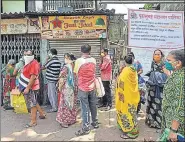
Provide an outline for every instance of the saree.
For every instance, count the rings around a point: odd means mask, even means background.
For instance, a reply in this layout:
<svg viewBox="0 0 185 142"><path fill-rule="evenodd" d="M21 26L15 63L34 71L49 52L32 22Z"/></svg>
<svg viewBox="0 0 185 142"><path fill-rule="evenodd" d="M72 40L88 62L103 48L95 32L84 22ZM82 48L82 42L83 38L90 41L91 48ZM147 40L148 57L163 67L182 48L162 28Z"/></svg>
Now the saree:
<svg viewBox="0 0 185 142"><path fill-rule="evenodd" d="M60 74L59 84L59 88L60 97L59 102L57 115L56 120L58 122L61 124L70 125L74 124L76 122L77 110L77 89L75 84L75 80L73 72L73 64L69 64L65 65Z"/></svg>
<svg viewBox="0 0 185 142"><path fill-rule="evenodd" d="M154 128L161 129L162 113L161 109L162 105L163 93L163 89L167 79L167 75L166 74L162 72L161 67L162 69L161 65L162 63L158 65L159 64L153 63L152 72L151 70L150 76L147 82L148 88L147 104L146 111L146 118L145 122L149 127Z"/></svg>
<svg viewBox="0 0 185 142"><path fill-rule="evenodd" d="M184 99L185 95L184 94L184 88L185 84L184 79L184 75L185 71L184 70L185 68L183 68L179 70L174 72L173 73L168 79L167 82L164 87L164 94L162 104L162 130L163 132L166 128L170 129L173 120L174 120L178 121L180 124L177 133L178 133L184 136L185 132L185 124L184 120L185 116Z"/></svg>
<svg viewBox="0 0 185 142"><path fill-rule="evenodd" d="M117 83L115 100L116 102L116 106L117 120L118 126L123 132L123 133L127 134L127 136L131 138L135 138L138 137L139 133L139 131L137 121L137 107L140 100L140 98L138 86L138 78L137 73L134 67L132 66L128 67L125 67L118 78Z"/></svg>
<svg viewBox="0 0 185 142"><path fill-rule="evenodd" d="M6 71L6 75L3 89L3 99L4 109L11 109L11 105L10 102L11 104L10 100L11 102L10 97L10 92L13 90L11 89L15 89L16 85L15 82L16 84L16 80L15 77L11 77L13 76L14 67L10 66L12 65L7 65Z"/></svg>

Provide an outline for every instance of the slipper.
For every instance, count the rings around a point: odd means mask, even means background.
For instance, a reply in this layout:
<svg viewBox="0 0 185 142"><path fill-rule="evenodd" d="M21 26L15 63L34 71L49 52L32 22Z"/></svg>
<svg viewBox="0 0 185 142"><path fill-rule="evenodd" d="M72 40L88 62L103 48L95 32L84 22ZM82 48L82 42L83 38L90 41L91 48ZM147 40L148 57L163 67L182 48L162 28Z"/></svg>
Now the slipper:
<svg viewBox="0 0 185 142"><path fill-rule="evenodd" d="M49 113L57 112L57 108L55 111L55 109L51 109L46 112Z"/></svg>
<svg viewBox="0 0 185 142"><path fill-rule="evenodd" d="M132 137L131 137L124 133L125 134L123 134L119 136L123 139L136 139Z"/></svg>
<svg viewBox="0 0 185 142"><path fill-rule="evenodd" d="M90 133L90 129L88 130L84 130L82 129L78 131L74 134L77 136L81 136L86 135Z"/></svg>
<svg viewBox="0 0 185 142"><path fill-rule="evenodd" d="M34 123L36 124L26 124L25 127L26 128L34 127L38 124Z"/></svg>
<svg viewBox="0 0 185 142"><path fill-rule="evenodd" d="M39 116L40 119L46 119L46 114L42 116Z"/></svg>
<svg viewBox="0 0 185 142"><path fill-rule="evenodd" d="M63 128L68 128L70 126L66 124L61 124L59 125Z"/></svg>

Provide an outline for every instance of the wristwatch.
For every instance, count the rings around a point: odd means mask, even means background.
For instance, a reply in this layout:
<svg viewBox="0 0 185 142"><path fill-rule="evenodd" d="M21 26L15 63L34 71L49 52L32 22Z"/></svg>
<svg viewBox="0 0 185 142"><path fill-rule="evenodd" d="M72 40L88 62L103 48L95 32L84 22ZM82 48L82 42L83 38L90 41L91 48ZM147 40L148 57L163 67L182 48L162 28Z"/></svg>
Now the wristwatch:
<svg viewBox="0 0 185 142"><path fill-rule="evenodd" d="M170 127L170 129L173 133L177 133L177 130L174 129Z"/></svg>

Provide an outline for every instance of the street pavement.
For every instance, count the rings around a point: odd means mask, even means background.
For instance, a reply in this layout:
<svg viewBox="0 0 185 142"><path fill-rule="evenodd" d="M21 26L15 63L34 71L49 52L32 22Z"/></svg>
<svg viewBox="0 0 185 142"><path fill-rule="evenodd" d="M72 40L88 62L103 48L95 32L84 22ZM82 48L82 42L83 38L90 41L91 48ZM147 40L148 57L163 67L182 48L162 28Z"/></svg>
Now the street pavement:
<svg viewBox="0 0 185 142"><path fill-rule="evenodd" d="M77 119L77 123L73 125L68 128L61 128L59 124L56 121L56 113L53 113L47 114L47 119L43 120L38 120L38 125L32 128L27 128L29 129L24 128L24 125L28 123L30 119L29 118L29 114L16 114L12 111L11 110L5 111L1 108L1 141L127 141L129 140L124 140L120 138L121 132L117 127L116 122L116 116L115 109L110 110L112 111L106 112L99 109L98 112L98 116L100 124L100 128L95 130L92 130L90 134L88 135L77 137L76 138L75 133L78 129L79 130L81 122L80 113L79 114ZM143 141L145 137L147 139L151 138L155 141L158 137L159 133L156 132L156 129L148 128L150 127L146 126L144 122L145 118L145 114L143 111L138 117L138 121L140 130L140 134L138 138L134 140L137 141ZM48 108L43 108L46 109Z"/></svg>

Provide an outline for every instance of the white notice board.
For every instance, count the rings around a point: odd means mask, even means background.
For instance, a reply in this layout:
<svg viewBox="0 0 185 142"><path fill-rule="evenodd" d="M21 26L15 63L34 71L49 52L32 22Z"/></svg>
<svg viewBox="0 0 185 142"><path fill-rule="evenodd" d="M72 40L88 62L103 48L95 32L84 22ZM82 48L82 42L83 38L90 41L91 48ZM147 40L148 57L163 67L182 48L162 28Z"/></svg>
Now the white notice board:
<svg viewBox="0 0 185 142"><path fill-rule="evenodd" d="M178 11L159 11L141 10L129 9L128 16L128 44L129 48L146 48L153 49L151 48L170 49L177 49L184 48L184 12Z"/></svg>
<svg viewBox="0 0 185 142"><path fill-rule="evenodd" d="M137 60L142 64L143 70L142 76L144 76L149 70L150 72L151 66L151 65L153 58L153 54L154 50L140 49L139 49L134 48L130 50L134 53L135 57L136 61ZM167 56L170 51L168 50L165 50L161 51L165 54L165 58Z"/></svg>

